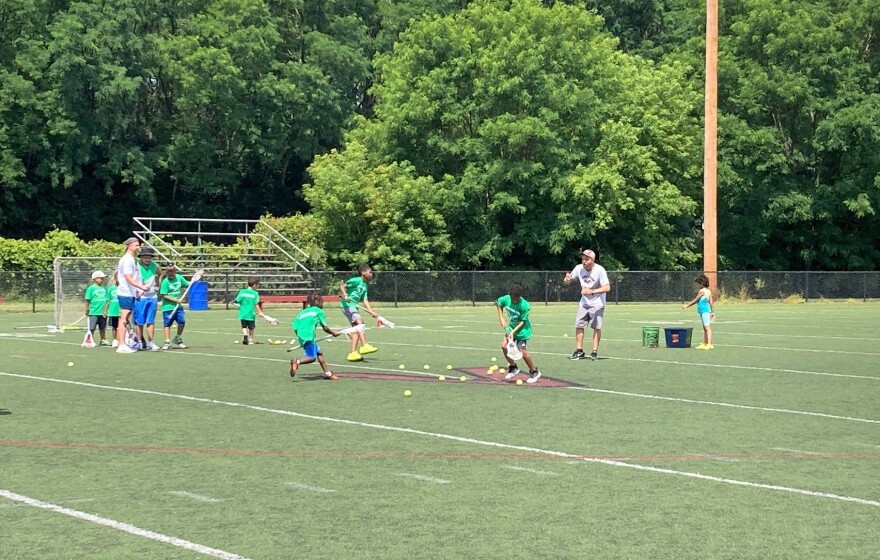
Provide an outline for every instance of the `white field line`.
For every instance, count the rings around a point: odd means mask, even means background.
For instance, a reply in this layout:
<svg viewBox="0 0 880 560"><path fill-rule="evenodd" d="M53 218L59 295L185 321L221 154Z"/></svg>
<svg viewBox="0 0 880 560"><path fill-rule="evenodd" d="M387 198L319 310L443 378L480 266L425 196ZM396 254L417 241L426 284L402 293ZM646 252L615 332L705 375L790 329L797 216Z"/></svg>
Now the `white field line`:
<svg viewBox="0 0 880 560"><path fill-rule="evenodd" d="M732 462L739 462L739 459L730 457L723 457L709 454L690 452L686 454L699 457L709 460L721 461Z"/></svg>
<svg viewBox="0 0 880 560"><path fill-rule="evenodd" d="M551 471L547 471L512 465L505 465L503 468L516 471L525 472L541 476L556 476L558 473Z"/></svg>
<svg viewBox="0 0 880 560"><path fill-rule="evenodd" d="M80 499L69 499L63 500L56 502L60 505L66 505L80 503L86 503L95 501L95 498L84 498ZM0 504L0 509L7 509L23 507L29 507L29 504L21 503L14 503L10 504Z"/></svg>
<svg viewBox="0 0 880 560"><path fill-rule="evenodd" d="M874 424L880 424L880 420L836 415L824 413L755 406L713 401L707 401L674 397L668 397L603 389L592 388L588 387L566 387L566 389L640 398L695 404L768 412L800 415L817 417Z"/></svg>
<svg viewBox="0 0 880 560"><path fill-rule="evenodd" d="M863 443L861 442L853 442L852 445L860 447L865 447L869 448L880 449L880 445Z"/></svg>
<svg viewBox="0 0 880 560"><path fill-rule="evenodd" d="M203 495L198 494L186 491L171 491L168 493L183 498L192 499L198 501L211 503L215 503L222 502L222 500Z"/></svg>
<svg viewBox="0 0 880 560"><path fill-rule="evenodd" d="M453 481L428 476L410 473L397 473L397 476L438 484L448 484Z"/></svg>
<svg viewBox="0 0 880 560"><path fill-rule="evenodd" d="M313 485L303 483L294 481L284 482L284 485L290 488L320 493L331 493L335 492L335 490Z"/></svg>
<svg viewBox="0 0 880 560"><path fill-rule="evenodd" d="M0 496L35 507L51 511L112 528L121 531L140 537L168 544L202 554L226 560L249 560L243 556L192 542L176 537L169 536L144 529L126 523L71 509L61 506L0 489Z"/></svg>
<svg viewBox="0 0 880 560"><path fill-rule="evenodd" d="M572 453L497 442L422 430L315 415L240 403L149 390L109 386L76 381L0 372L5 376L122 392L149 395L202 403L220 405L325 422L407 434L495 448L513 450L622 468L676 476L752 488L763 489L880 507L880 501L797 488L716 477L703 474L629 463L616 460L591 458Z"/></svg>
<svg viewBox="0 0 880 560"><path fill-rule="evenodd" d="M791 453L803 454L808 455L823 455L822 453L810 451L801 450L797 449L780 447L774 447L773 450L786 452Z"/></svg>

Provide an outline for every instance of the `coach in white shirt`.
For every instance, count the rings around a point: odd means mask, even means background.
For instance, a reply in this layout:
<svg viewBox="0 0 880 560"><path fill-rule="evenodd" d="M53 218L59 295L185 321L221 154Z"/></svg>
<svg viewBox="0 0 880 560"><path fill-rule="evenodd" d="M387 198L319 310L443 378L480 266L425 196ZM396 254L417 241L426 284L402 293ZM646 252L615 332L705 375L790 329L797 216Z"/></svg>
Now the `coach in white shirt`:
<svg viewBox="0 0 880 560"><path fill-rule="evenodd" d="M135 256L140 246L139 240L134 236L125 241L126 252L120 259L117 267L118 287L117 293L120 309L120 324L123 328L117 329L117 338L118 342L117 353L132 353L137 351L126 344L126 333L130 325L131 317L135 304L136 290L143 292L152 289L141 282L140 276Z"/></svg>
<svg viewBox="0 0 880 560"><path fill-rule="evenodd" d="M581 298L575 322L576 334L576 349L569 358L573 360L587 359L583 349L584 329L588 325L593 329L591 359L597 360L607 294L611 288L606 271L602 266L595 263L596 254L591 250L586 249L581 254L581 264L577 265L571 272L565 275L564 282L569 283L578 278L581 288Z"/></svg>

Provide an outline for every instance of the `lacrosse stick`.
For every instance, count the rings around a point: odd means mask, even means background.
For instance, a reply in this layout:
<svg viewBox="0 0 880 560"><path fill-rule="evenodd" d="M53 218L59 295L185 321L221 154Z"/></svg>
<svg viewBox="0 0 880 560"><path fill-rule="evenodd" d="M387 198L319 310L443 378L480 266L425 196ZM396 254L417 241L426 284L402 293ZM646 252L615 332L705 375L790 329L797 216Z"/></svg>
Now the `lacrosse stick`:
<svg viewBox="0 0 880 560"><path fill-rule="evenodd" d="M182 303L188 294L194 282L198 282L202 277L204 273L204 269L200 268L201 269L196 270L192 277L190 278L189 283L186 288L179 301L173 309L169 317L173 317L182 304Z"/></svg>
<svg viewBox="0 0 880 560"><path fill-rule="evenodd" d="M67 325L60 326L56 325L30 326L18 326L14 327L14 330L19 330L40 329L47 328L49 333L56 334L62 333L66 330L81 330L79 329L88 330L85 326L79 324L87 317L85 314L74 322Z"/></svg>
<svg viewBox="0 0 880 560"><path fill-rule="evenodd" d="M346 328L340 330L339 333L340 334L348 335L364 331L366 327L363 323L358 325ZM314 341L317 343L334 337L334 335L327 335ZM297 349L302 347L302 344L298 344L294 346L289 348L286 352L290 352Z"/></svg>
<svg viewBox="0 0 880 560"><path fill-rule="evenodd" d="M402 329L421 329L421 326L401 326L387 319L382 316L377 314L377 326L381 327L385 327L393 329L397 328ZM360 309L369 313L369 310L359 305Z"/></svg>
<svg viewBox="0 0 880 560"><path fill-rule="evenodd" d="M263 314L263 318L268 324L273 325L278 325L279 321L275 318L267 314Z"/></svg>
<svg viewBox="0 0 880 560"><path fill-rule="evenodd" d="M518 347L515 340L512 338L508 338L508 341L506 345L507 356L515 361L522 359L522 353Z"/></svg>

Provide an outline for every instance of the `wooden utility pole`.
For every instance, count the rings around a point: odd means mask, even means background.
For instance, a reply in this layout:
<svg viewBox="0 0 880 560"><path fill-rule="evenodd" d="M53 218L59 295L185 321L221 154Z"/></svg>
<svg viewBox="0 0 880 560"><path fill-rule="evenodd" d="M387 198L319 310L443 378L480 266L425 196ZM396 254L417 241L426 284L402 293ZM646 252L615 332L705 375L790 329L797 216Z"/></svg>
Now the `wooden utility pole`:
<svg viewBox="0 0 880 560"><path fill-rule="evenodd" d="M718 49L718 0L707 0L706 37L706 61L704 147L704 202L703 235L704 271L710 279L710 286L713 292L717 294L717 273L718 269L717 256L717 71Z"/></svg>

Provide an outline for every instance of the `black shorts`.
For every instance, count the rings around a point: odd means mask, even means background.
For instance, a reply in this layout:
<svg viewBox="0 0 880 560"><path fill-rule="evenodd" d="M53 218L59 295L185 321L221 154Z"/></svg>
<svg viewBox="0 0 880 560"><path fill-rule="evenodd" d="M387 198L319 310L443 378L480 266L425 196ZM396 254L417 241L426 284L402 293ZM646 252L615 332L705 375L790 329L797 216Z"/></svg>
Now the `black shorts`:
<svg viewBox="0 0 880 560"><path fill-rule="evenodd" d="M250 330L255 330L256 323L255 320L241 320L241 326L242 328L246 328Z"/></svg>
<svg viewBox="0 0 880 560"><path fill-rule="evenodd" d="M102 315L90 315L88 318L89 327L89 331L93 331L97 328L103 330L106 328L107 318Z"/></svg>
<svg viewBox="0 0 880 560"><path fill-rule="evenodd" d="M118 328L119 324L119 316L114 316L110 317L107 317L108 324L111 328L116 329Z"/></svg>

